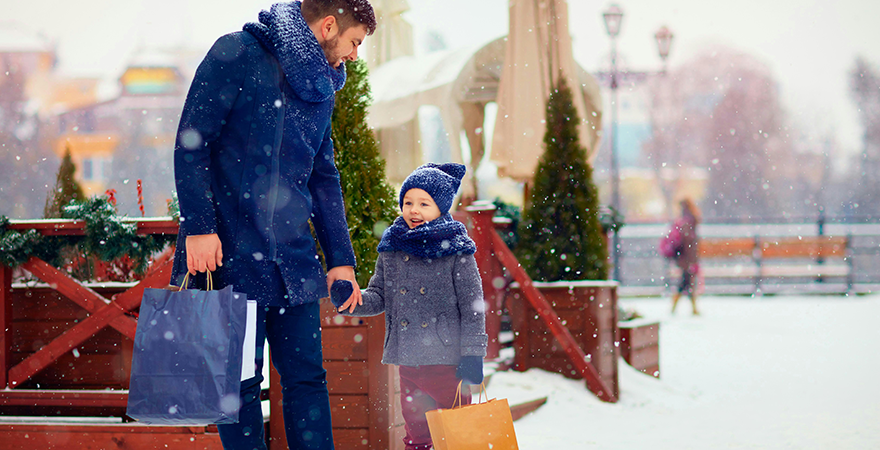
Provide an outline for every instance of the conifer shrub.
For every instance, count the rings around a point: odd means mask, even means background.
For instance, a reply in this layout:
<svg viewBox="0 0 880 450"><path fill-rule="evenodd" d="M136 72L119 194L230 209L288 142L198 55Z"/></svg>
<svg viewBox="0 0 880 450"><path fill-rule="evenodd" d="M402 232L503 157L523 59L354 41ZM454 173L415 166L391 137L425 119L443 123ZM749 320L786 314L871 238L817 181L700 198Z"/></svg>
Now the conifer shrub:
<svg viewBox="0 0 880 450"><path fill-rule="evenodd" d="M67 146L56 177L56 181L54 186L47 196L43 216L45 218L59 218L63 217L63 208L75 200L81 201L85 200L85 195L81 186L75 178L76 167L72 160L71 151L69 146Z"/></svg>
<svg viewBox="0 0 880 450"><path fill-rule="evenodd" d="M385 181L385 161L381 158L378 144L372 131L367 124L367 112L372 100L368 78L368 70L363 58L355 61L346 63L347 79L344 88L337 93L332 120L332 128L335 151L335 162L339 171L346 210L346 216L357 261L357 280L360 287L365 287L373 273L378 254L376 249L383 232L396 218L398 206L393 188Z"/></svg>
<svg viewBox="0 0 880 450"><path fill-rule="evenodd" d="M544 152L537 168L532 188L523 213L523 220L519 227L520 238L516 250L519 261L535 281L587 280L603 280L608 278L608 249L599 219L598 191L592 180L592 169L586 160L586 150L579 142L577 127L579 120L571 91L561 75L548 100L546 115L546 130L543 141Z"/></svg>

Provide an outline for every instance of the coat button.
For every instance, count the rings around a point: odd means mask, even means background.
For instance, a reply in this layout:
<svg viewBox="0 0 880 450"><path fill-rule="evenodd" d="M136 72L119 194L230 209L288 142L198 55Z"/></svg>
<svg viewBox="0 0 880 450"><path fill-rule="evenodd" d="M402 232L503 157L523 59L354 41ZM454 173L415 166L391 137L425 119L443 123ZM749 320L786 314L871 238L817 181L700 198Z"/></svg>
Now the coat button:
<svg viewBox="0 0 880 450"><path fill-rule="evenodd" d="M403 259L405 260L403 261L409 261L410 258L409 255L405 255Z"/></svg>
<svg viewBox="0 0 880 450"><path fill-rule="evenodd" d="M421 325L422 328L427 328L428 324L427 322L423 322Z"/></svg>
<svg viewBox="0 0 880 450"><path fill-rule="evenodd" d="M426 294L427 290L425 287L421 287L419 291L422 295Z"/></svg>
<svg viewBox="0 0 880 450"><path fill-rule="evenodd" d="M407 292L406 288L402 288L401 290L400 288L400 293L402 294L406 294Z"/></svg>
<svg viewBox="0 0 880 450"><path fill-rule="evenodd" d="M402 319L400 323L402 327L404 327L408 326L409 322L405 319Z"/></svg>

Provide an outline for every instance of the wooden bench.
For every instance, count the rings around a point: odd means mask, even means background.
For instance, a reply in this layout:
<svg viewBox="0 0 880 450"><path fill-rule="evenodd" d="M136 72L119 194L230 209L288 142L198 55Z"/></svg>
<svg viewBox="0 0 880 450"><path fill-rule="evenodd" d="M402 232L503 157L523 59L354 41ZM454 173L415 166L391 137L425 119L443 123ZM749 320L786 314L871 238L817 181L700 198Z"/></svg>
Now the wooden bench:
<svg viewBox="0 0 880 450"><path fill-rule="evenodd" d="M810 279L814 282L824 282L831 278L845 281L847 292L852 288L852 262L849 236L756 237L750 238L702 238L699 243L700 266L703 279L726 279L730 280L750 278L755 292L761 292L768 280ZM680 270L671 262L670 278L675 279L680 277Z"/></svg>

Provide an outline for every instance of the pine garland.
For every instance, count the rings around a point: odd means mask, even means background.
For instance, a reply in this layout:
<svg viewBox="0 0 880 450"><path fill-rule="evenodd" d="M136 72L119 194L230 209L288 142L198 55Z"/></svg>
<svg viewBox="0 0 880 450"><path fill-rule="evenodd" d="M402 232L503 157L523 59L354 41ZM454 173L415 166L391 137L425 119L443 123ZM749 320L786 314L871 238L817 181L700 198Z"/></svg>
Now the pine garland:
<svg viewBox="0 0 880 450"><path fill-rule="evenodd" d="M43 236L37 231L32 229L21 232L16 230L7 230L9 219L5 216L0 216L0 264L12 267L17 267L27 261L31 256L35 256L55 266L60 266L60 250L63 245L63 238L54 236ZM78 236L71 236L70 238L81 238Z"/></svg>
<svg viewBox="0 0 880 450"><path fill-rule="evenodd" d="M493 202L496 208L495 217L506 218L512 220L507 231L498 230L499 235L505 243L511 250L515 250L519 240L519 225L522 219L522 213L521 208L504 202L497 197Z"/></svg>
<svg viewBox="0 0 880 450"><path fill-rule="evenodd" d="M82 201L74 201L63 208L63 218L83 220L85 224L85 236L43 236L33 229L24 231L8 230L9 218L0 215L0 264L16 267L24 263L33 256L37 257L56 267L60 267L65 261L65 255L71 254L97 257L100 261L111 262L127 256L133 263L134 273L139 274L144 272L152 255L165 249L167 245L175 240L177 236L142 236L137 234L137 224L124 221L124 217L117 215L115 208L106 197L95 197Z"/></svg>

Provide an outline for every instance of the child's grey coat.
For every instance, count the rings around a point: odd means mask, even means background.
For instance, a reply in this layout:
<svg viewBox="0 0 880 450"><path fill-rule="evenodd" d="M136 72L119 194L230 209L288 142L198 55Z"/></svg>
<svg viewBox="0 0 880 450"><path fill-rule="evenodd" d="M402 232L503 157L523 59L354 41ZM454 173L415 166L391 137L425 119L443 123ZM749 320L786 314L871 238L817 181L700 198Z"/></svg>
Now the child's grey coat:
<svg viewBox="0 0 880 450"><path fill-rule="evenodd" d="M385 312L386 330L383 363L408 366L431 365L457 365L461 356L485 356L488 337L485 331L485 309L480 277L474 255L452 255L434 259L416 257L401 251L379 253L374 274L363 294L364 303L352 312L342 314L357 316L373 316Z"/></svg>

